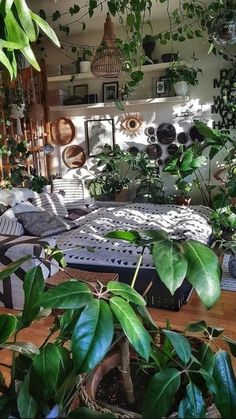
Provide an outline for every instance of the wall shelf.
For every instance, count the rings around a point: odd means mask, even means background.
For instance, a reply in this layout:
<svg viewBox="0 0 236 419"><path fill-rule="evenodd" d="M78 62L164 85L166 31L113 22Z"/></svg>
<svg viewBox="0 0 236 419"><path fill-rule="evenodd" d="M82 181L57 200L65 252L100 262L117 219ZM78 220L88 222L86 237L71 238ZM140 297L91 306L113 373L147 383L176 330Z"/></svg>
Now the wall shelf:
<svg viewBox="0 0 236 419"><path fill-rule="evenodd" d="M66 82L70 82L73 77L74 81L90 79L95 79L94 75L90 72L91 73L80 73L72 75L65 75L53 76L47 77L47 81L50 83ZM168 68L170 64L170 62L166 62L168 63L160 63L142 66L141 69L143 73L156 72L164 70ZM188 66L188 63L185 61L181 61L180 64L183 65Z"/></svg>
<svg viewBox="0 0 236 419"><path fill-rule="evenodd" d="M123 105L125 107L141 105L152 105L166 103L174 103L189 102L189 96L174 96L172 97L163 97L143 99L132 100L121 102ZM89 110L95 110L104 108L108 110L113 108L117 108L115 102L107 102L105 103L83 104L79 105L57 106L50 106L49 109L52 112L64 111Z"/></svg>

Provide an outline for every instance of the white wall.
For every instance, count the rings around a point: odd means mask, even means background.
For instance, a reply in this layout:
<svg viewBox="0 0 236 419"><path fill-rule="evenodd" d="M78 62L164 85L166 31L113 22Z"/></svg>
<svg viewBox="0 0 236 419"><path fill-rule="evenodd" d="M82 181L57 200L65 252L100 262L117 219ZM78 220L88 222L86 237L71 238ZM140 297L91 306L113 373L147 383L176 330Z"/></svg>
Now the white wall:
<svg viewBox="0 0 236 419"><path fill-rule="evenodd" d="M84 124L85 120L92 119L99 119L101 116L107 118L113 117L115 124L115 142L120 145L123 149L127 149L131 145L137 145L140 150L144 149L147 145L147 138L144 132L146 126L153 125L156 127L163 122L168 122L173 123L176 128L177 133L181 131L188 132L192 124L193 119L202 119L207 122L211 123L212 118L211 111L211 106L213 102L213 96L216 94L217 90L213 88L213 78L219 78L219 73L221 69L227 68L226 61L212 54L208 55L208 44L202 39L196 40L189 40L179 44L174 43L174 51L179 51L183 60L191 62L192 53L195 52L199 60L196 64L203 70L203 75L199 77L199 85L196 87L190 87L188 93L191 99L189 103L185 104L161 104L130 107L126 109L126 113L133 112L141 112L144 121L142 132L135 138L128 137L121 132L119 119L124 112L119 111L115 108L108 114L102 110L98 113L90 110L82 111L70 111L65 107L62 112L51 112L50 115L51 120L57 117L64 116L71 117L76 127L76 136L72 143L81 145L87 153L87 147L85 135ZM158 77L165 74L146 73L142 86L133 94L133 98L145 98L152 97L152 77ZM98 45L102 36L102 30L101 32L85 33L70 37L70 41L81 44ZM56 147L52 160L52 171L61 175L65 175L68 170L65 166L61 158L63 147ZM68 62L68 59L50 45L47 48L47 55L46 62L49 64ZM89 84L89 93L98 93L98 101L102 101L102 81L94 79L83 82ZM161 63L160 57L162 53L171 52L171 45L162 46L157 43L153 58L158 58ZM51 89L68 86L70 83L57 85L53 83L47 87ZM167 23L163 22L157 22L159 31L168 27ZM191 115L189 118L177 117L187 110L189 110ZM173 191L173 177L167 183L168 191ZM121 36L118 29L117 36ZM155 24L153 30L155 34Z"/></svg>

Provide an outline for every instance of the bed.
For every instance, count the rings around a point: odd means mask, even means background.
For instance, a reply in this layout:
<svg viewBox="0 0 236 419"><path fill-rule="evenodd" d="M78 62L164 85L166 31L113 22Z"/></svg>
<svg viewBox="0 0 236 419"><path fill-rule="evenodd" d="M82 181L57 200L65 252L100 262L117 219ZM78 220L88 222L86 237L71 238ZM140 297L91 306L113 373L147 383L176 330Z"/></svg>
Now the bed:
<svg viewBox="0 0 236 419"><path fill-rule="evenodd" d="M170 237L180 239L194 239L206 244L209 242L212 231L209 221L210 209L203 206L196 206L184 207L172 205L132 204L117 208L100 208L76 220L77 227L69 231L53 236L59 248L64 251L67 262L69 266L91 271L108 272L118 273L121 281L130 283L140 253L142 249L123 241L108 240L105 236L109 231L121 230L162 229L169 233ZM177 310L187 300L192 288L186 279L173 296L157 277L149 250L145 249L143 261L136 284L136 288L141 294L153 280L153 285L145 297L148 306L159 307Z"/></svg>

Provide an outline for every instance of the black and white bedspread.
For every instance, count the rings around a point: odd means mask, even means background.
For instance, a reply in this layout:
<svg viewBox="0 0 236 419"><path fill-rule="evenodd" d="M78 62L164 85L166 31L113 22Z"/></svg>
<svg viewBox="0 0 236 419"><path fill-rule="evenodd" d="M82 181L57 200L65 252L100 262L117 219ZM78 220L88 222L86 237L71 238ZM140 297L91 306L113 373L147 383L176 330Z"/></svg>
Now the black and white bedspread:
<svg viewBox="0 0 236 419"><path fill-rule="evenodd" d="M184 207L172 205L136 204L131 204L126 206L117 208L101 208L79 219L77 228L61 234L54 236L60 249L64 251L67 262L71 264L86 265L125 267L135 267L138 257L142 249L123 241L107 239L105 237L106 233L116 230L162 229L169 233L172 238L194 239L202 242L207 243L212 231L208 218L211 210L203 206L198 206ZM147 248L145 251L142 268L153 268L152 258Z"/></svg>

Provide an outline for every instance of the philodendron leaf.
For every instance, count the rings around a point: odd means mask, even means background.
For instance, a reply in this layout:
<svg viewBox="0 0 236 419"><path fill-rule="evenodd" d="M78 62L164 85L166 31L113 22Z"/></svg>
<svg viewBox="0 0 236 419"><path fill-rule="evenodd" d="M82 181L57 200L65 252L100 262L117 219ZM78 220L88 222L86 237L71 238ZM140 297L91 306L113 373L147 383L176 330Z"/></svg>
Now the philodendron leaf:
<svg viewBox="0 0 236 419"><path fill-rule="evenodd" d="M180 372L174 368L170 368L159 372L152 376L149 382L147 390L144 397L142 413L144 418L161 418L167 415L173 403L173 398L175 394L178 390L180 385Z"/></svg>
<svg viewBox="0 0 236 419"><path fill-rule="evenodd" d="M215 360L213 372L213 376L215 380L217 387L217 392L214 397L215 403L223 419L224 418L232 418L236 417L236 380L234 372L232 366L230 357L228 353L223 351L218 351L215 356Z"/></svg>
<svg viewBox="0 0 236 419"><path fill-rule="evenodd" d="M213 337L217 337L221 335L224 331L224 329L222 328L216 327L212 327L208 326L207 329L208 333Z"/></svg>
<svg viewBox="0 0 236 419"><path fill-rule="evenodd" d="M156 243L152 247L152 255L154 264L157 272L161 280L166 286L171 293L173 295L176 290L182 283L186 275L187 271L187 261L185 256L181 250L178 244L171 240L167 240L163 239ZM163 263L164 260L167 263Z"/></svg>
<svg viewBox="0 0 236 419"><path fill-rule="evenodd" d="M0 271L0 280L2 280L9 277L10 276L25 262L30 259L31 259L32 256L26 256L21 258L16 261L12 262L5 267L1 268Z"/></svg>
<svg viewBox="0 0 236 419"><path fill-rule="evenodd" d="M24 379L24 383L21 383L20 388L17 399L17 405L19 413L21 418L29 419L34 418L37 416L38 407L35 401L29 392L29 374L27 374Z"/></svg>
<svg viewBox="0 0 236 419"><path fill-rule="evenodd" d="M58 38L56 34L49 24L43 19L39 16L31 11L31 17L39 27L44 33L54 44L60 48L60 43Z"/></svg>
<svg viewBox="0 0 236 419"><path fill-rule="evenodd" d="M44 278L42 272L41 266L37 266L32 268L26 273L23 284L24 294L25 294L24 305L21 320L22 323L26 325L30 323L36 317L40 310L40 306L39 299L41 296L44 289Z"/></svg>
<svg viewBox="0 0 236 419"><path fill-rule="evenodd" d="M116 417L111 413L102 413L91 409L86 407L81 407L69 413L68 418L77 419L79 418L88 419L112 419Z"/></svg>
<svg viewBox="0 0 236 419"><path fill-rule="evenodd" d="M112 310L117 318L123 330L129 341L139 355L148 360L150 353L150 336L145 329L132 308L126 301L119 297L112 297L110 301L110 305Z"/></svg>
<svg viewBox="0 0 236 419"><path fill-rule="evenodd" d="M0 344L0 348L5 349L7 349L14 352L17 352L28 357L32 359L38 354L39 354L39 348L34 344L30 342L19 342L15 343L13 342L10 342L6 343Z"/></svg>
<svg viewBox="0 0 236 419"><path fill-rule="evenodd" d="M202 321L194 322L189 323L186 327L186 331L193 332L193 333L198 332L203 332L207 330L207 325L205 321L203 319Z"/></svg>
<svg viewBox="0 0 236 419"><path fill-rule="evenodd" d="M30 65L34 67L37 71L40 71L40 67L38 63L34 53L31 47L29 45L21 49L22 54L24 55Z"/></svg>
<svg viewBox="0 0 236 419"><path fill-rule="evenodd" d="M202 368L200 368L199 372L204 379L206 383L207 388L212 394L216 394L217 392L217 387L214 378L213 379L212 374L210 374L205 370Z"/></svg>
<svg viewBox="0 0 236 419"><path fill-rule="evenodd" d="M214 354L210 346L205 343L202 343L200 350L200 354L199 359L201 364L204 369L205 370L212 375L213 371L214 363Z"/></svg>
<svg viewBox="0 0 236 419"><path fill-rule="evenodd" d="M190 345L188 341L181 333L175 332L168 330L162 330L166 337L167 336L175 350L180 359L186 364L187 364L191 357L191 349Z"/></svg>
<svg viewBox="0 0 236 419"><path fill-rule="evenodd" d="M188 281L190 282L195 289L204 305L209 309L214 305L219 298L221 293L220 284L220 267L218 259L215 253L207 246L197 241L193 240L183 242L184 252L188 262L187 277Z"/></svg>
<svg viewBox="0 0 236 419"><path fill-rule="evenodd" d="M115 281L110 281L107 286L107 290L112 294L120 296L127 300L139 305L144 306L147 304L140 294L127 284Z"/></svg>
<svg viewBox="0 0 236 419"><path fill-rule="evenodd" d="M204 418L205 416L206 408L202 393L198 387L194 384L192 382L187 385L186 392L186 396L180 403L178 413L178 417L181 418Z"/></svg>
<svg viewBox="0 0 236 419"><path fill-rule="evenodd" d="M101 300L92 299L84 309L74 329L72 336L72 349L73 359L75 367L78 372L87 372L94 368L104 357L109 349L113 338L114 329L112 313L109 306L105 301Z"/></svg>
<svg viewBox="0 0 236 419"><path fill-rule="evenodd" d="M235 358L236 356L236 341L235 341L228 337L224 335L223 338L224 341L229 345L231 353Z"/></svg>
<svg viewBox="0 0 236 419"><path fill-rule="evenodd" d="M65 347L58 346L52 343L48 343L47 345L40 350L40 354L35 357L32 365L37 374L40 378L46 389L49 396L52 396L57 388L61 385L66 377L72 370L72 362L69 351Z"/></svg>
<svg viewBox="0 0 236 419"><path fill-rule="evenodd" d="M1 314L0 317L0 344L1 344L7 341L10 336L15 332L17 325L17 320L15 316L8 314Z"/></svg>
<svg viewBox="0 0 236 419"><path fill-rule="evenodd" d="M40 303L42 307L49 308L60 308L71 309L83 307L90 301L92 297L92 293L87 285L76 280L72 280L61 284L55 287L50 289L44 293L42 295L40 299Z"/></svg>
<svg viewBox="0 0 236 419"><path fill-rule="evenodd" d="M144 236L158 241L164 239L168 239L168 234L163 230L141 230L140 233Z"/></svg>
<svg viewBox="0 0 236 419"><path fill-rule="evenodd" d="M31 42L37 41L36 40L36 33L34 24L31 17L30 11L25 1L26 0L14 0L14 4L15 4L17 10L17 14L21 24L24 30L28 36Z"/></svg>
<svg viewBox="0 0 236 419"><path fill-rule="evenodd" d="M139 242L141 238L138 232L134 231L128 231L118 230L116 231L115 231L107 233L105 237L107 238L123 240L128 242L135 243Z"/></svg>

